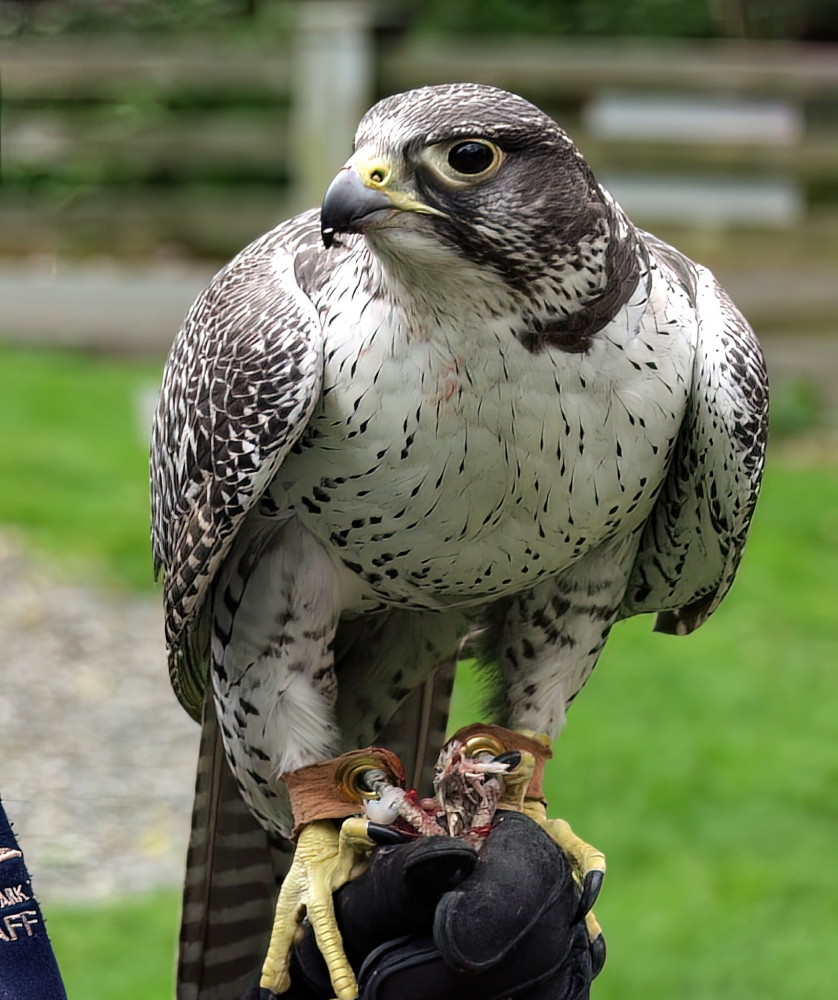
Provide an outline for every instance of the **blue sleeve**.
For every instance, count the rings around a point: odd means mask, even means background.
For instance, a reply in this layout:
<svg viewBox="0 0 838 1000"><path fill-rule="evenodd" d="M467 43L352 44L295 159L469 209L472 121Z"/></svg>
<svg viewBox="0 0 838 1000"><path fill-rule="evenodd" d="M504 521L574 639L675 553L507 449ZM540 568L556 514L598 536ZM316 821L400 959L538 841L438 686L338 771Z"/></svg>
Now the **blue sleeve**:
<svg viewBox="0 0 838 1000"><path fill-rule="evenodd" d="M34 895L31 882L23 856L1 802L0 803L0 1000L68 1000L48 935L40 907Z"/></svg>

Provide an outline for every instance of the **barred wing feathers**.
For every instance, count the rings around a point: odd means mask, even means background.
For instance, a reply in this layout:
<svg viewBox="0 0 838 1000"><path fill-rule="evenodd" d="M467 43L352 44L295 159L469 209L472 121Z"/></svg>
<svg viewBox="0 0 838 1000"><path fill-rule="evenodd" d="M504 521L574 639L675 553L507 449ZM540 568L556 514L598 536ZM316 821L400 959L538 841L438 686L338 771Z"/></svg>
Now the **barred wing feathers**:
<svg viewBox="0 0 838 1000"><path fill-rule="evenodd" d="M319 395L322 378L322 334L314 306L299 288L294 275L294 254L317 243L316 213L308 213L257 240L220 272L193 305L176 339L165 372L152 435L151 464L152 492L152 544L156 571L165 573L164 599L171 680L180 701L193 717L200 720L208 634L201 615L209 586L227 552L241 520L262 493L306 425Z"/></svg>
<svg viewBox="0 0 838 1000"><path fill-rule="evenodd" d="M668 247L644 234L649 249L686 286L694 301L698 320L691 396L666 481L654 511L646 526L621 611L623 617L658 610L656 631L687 635L710 617L727 592L738 569L762 479L767 431L767 376L763 357L754 333L713 276Z"/></svg>

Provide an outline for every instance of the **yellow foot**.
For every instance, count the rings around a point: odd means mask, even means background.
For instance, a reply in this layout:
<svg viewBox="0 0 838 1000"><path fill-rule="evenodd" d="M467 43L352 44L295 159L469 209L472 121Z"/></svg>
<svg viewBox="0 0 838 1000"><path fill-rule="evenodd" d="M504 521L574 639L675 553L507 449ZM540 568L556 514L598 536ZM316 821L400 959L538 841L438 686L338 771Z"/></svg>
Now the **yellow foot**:
<svg viewBox="0 0 838 1000"><path fill-rule="evenodd" d="M511 798L517 800L513 806L510 800L508 807L518 808L541 826L561 848L570 861L574 876L582 889L578 918L587 917L600 892L606 872L606 863L604 854L575 835L569 824L563 819L548 819L541 788L541 777L538 773L537 788L523 786L521 780L514 786ZM550 740L548 735L522 729L515 731L521 736L549 748ZM522 779L526 780L526 754L520 770ZM597 923L597 935L602 936ZM591 935L592 942L596 935Z"/></svg>
<svg viewBox="0 0 838 1000"><path fill-rule="evenodd" d="M523 811L537 822L561 848L570 861L574 877L583 890L575 919L584 918L590 946L592 969L594 978L600 973L605 963L606 949L603 933L592 909L600 893L606 872L606 863L604 854L578 837L564 819L547 819L545 804L541 801L527 800Z"/></svg>
<svg viewBox="0 0 838 1000"><path fill-rule="evenodd" d="M603 853L577 836L566 821L562 819L549 819L546 814L546 808L542 802L530 800L525 802L524 812L538 823L562 849L565 854L570 860L574 875L583 890L579 908L579 917L587 915L593 906L601 890L606 871L606 861Z"/></svg>
<svg viewBox="0 0 838 1000"><path fill-rule="evenodd" d="M321 820L309 823L299 834L293 862L280 890L268 954L263 966L260 987L280 995L290 987L289 965L291 952L300 922L306 915L311 924L318 947L325 959L337 1000L355 1000L358 994L355 975L346 957L336 920L332 894L353 877L353 870L374 844L366 836L367 820L352 818L345 821L340 829L330 820Z"/></svg>

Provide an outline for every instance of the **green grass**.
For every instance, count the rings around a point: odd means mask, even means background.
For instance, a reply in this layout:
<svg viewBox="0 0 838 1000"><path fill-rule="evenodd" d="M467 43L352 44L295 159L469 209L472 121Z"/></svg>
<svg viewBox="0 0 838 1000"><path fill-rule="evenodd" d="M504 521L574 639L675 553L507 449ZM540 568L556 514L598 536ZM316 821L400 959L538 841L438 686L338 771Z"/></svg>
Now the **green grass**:
<svg viewBox="0 0 838 1000"><path fill-rule="evenodd" d="M174 995L174 968L179 915L179 892L168 891L152 893L141 898L98 904L71 906L62 905L47 907L46 915L49 931L70 1000L171 1000Z"/></svg>
<svg viewBox="0 0 838 1000"><path fill-rule="evenodd" d="M159 363L106 359L69 351L24 349L0 345L0 523L20 527L31 542L68 562L88 565L89 570L112 581L135 587L151 587L152 575L149 548L148 484L148 441L141 423L139 398L157 385L163 365Z"/></svg>
<svg viewBox="0 0 838 1000"><path fill-rule="evenodd" d="M610 960L594 989L595 1000L805 1000L834 995L838 957L832 941L838 922L838 513L838 467L800 468L779 459L771 462L749 549L733 592L708 624L688 639L651 634L650 618L618 625L595 674L572 710L547 782L552 810L608 854L609 874L597 911L607 936ZM138 432L134 400L138 390L156 378L160 366L9 348L0 352L0 521L20 526L35 544L62 558L88 560L128 586L148 583L146 447ZM93 907L47 907L49 925L72 1000L169 1000L178 897L176 892ZM463 670L454 707L458 722L473 721L474 679Z"/></svg>

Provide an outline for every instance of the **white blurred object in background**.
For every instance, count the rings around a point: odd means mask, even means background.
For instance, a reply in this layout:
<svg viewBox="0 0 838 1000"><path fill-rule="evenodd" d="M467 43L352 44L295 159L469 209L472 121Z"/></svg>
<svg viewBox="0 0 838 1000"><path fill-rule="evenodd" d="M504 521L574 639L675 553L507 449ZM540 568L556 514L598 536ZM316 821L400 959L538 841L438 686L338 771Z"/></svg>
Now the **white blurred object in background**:
<svg viewBox="0 0 838 1000"><path fill-rule="evenodd" d="M294 188L294 211L302 211L320 204L329 184L338 170L350 156L357 124L374 99L373 5L355 0L305 0L299 4L291 90L292 105L290 154Z"/></svg>
<svg viewBox="0 0 838 1000"><path fill-rule="evenodd" d="M696 95L604 93L594 96L583 109L583 124L592 137L602 142L716 145L771 148L797 146L803 138L804 124L800 107L792 101ZM684 223L700 228L721 228L732 225L766 228L788 228L801 225L805 214L805 198L800 182L786 176L703 174L699 175L625 172L601 175L600 179L630 215L640 222L661 220Z"/></svg>
<svg viewBox="0 0 838 1000"><path fill-rule="evenodd" d="M690 95L603 93L592 98L584 107L583 122L587 131L596 138L608 141L653 141L683 143L712 143L769 146L788 146L800 144L803 134L803 118L800 108L790 101Z"/></svg>
<svg viewBox="0 0 838 1000"><path fill-rule="evenodd" d="M715 176L665 175L620 173L600 175L599 179L634 221L642 224L646 220L665 221L686 223L698 228L720 228L730 224L762 228L786 228L799 225L804 218L805 204L799 185L789 178L746 178Z"/></svg>

